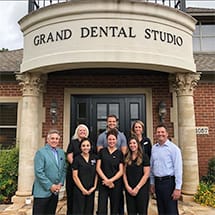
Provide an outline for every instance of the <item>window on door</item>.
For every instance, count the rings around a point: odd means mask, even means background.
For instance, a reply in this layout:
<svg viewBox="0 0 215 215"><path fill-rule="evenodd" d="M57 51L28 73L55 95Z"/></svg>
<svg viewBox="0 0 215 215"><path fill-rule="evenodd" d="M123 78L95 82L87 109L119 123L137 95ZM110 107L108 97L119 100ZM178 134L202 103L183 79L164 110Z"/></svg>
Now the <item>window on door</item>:
<svg viewBox="0 0 215 215"><path fill-rule="evenodd" d="M130 129L133 122L138 119L142 120L146 125L145 95L116 95L118 96L110 95L101 95L103 96L94 95L86 96L79 95L75 96L72 96L71 113L71 137L73 134L75 129L78 124L83 123L87 125L90 131L90 138L94 141L96 141L98 135L106 129L106 119L108 115L113 114L117 116L118 120L118 126L119 130L124 132L127 137L131 136L130 135Z"/></svg>

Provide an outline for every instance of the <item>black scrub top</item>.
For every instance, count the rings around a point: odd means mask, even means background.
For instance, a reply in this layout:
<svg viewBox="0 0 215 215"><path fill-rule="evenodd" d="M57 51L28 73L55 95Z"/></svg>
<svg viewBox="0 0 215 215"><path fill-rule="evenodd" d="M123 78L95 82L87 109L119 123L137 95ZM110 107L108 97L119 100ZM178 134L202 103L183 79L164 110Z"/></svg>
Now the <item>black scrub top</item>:
<svg viewBox="0 0 215 215"><path fill-rule="evenodd" d="M88 163L84 158L83 158L81 154L76 156L72 165L72 169L74 170L78 170L78 176L82 184L85 188L85 189L89 189L94 186L94 184L96 173L96 157L94 154L90 154Z"/></svg>
<svg viewBox="0 0 215 215"><path fill-rule="evenodd" d="M143 138L140 142L141 145L144 152L148 155L148 156L150 160L152 147L151 140L149 138L145 137L143 137Z"/></svg>
<svg viewBox="0 0 215 215"><path fill-rule="evenodd" d="M136 187L136 186L143 176L144 174L144 167L146 166L150 166L150 162L148 156L145 154L143 154L143 160L141 164L139 165L136 164L137 159L133 160L132 161L131 165L127 165L126 168L126 174L128 182L128 183L132 188Z"/></svg>
<svg viewBox="0 0 215 215"><path fill-rule="evenodd" d="M72 153L73 153L73 158L74 158L81 153L80 147L80 143L78 139L72 139L68 146L67 150L67 154Z"/></svg>
<svg viewBox="0 0 215 215"><path fill-rule="evenodd" d="M110 178L114 176L119 170L119 164L122 163L123 163L123 154L120 150L116 149L111 155L107 147L105 147L100 150L98 154L98 160L101 160L101 168L103 172L106 176L108 178Z"/></svg>

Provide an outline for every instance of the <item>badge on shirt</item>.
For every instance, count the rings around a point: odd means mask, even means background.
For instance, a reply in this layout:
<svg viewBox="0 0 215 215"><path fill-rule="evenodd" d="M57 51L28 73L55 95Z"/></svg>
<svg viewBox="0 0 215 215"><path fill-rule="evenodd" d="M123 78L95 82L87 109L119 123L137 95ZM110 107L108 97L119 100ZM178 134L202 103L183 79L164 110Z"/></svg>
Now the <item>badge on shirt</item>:
<svg viewBox="0 0 215 215"><path fill-rule="evenodd" d="M96 160L94 159L93 159L90 161L92 166L96 164Z"/></svg>

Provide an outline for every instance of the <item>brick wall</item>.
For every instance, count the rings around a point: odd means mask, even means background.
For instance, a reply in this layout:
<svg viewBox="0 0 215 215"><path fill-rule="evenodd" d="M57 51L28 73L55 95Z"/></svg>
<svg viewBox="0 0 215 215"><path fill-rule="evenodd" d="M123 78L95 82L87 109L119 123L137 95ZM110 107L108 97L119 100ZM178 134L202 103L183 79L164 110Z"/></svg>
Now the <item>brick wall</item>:
<svg viewBox="0 0 215 215"><path fill-rule="evenodd" d="M48 75L47 90L44 95L44 107L46 107L46 119L43 125L43 137L45 137L49 128L57 128L62 134L63 131L64 88L103 88L122 88L126 87L130 88L134 87L135 88L152 88L153 116L153 124L156 125L159 123L158 112L158 104L162 99L167 105L167 111L166 122L170 122L170 108L172 104L171 93L169 93L168 74L158 75L128 75L130 74L122 75L87 75L90 73L82 75L78 75L72 72L67 74L59 73L52 73ZM200 82L194 92L194 99L196 123L197 126L209 126L209 135L197 135L200 176L205 175L207 172L208 160L215 156L215 142L214 144L215 136L215 84L203 83ZM17 83L0 83L0 96L10 97L11 96L21 96L20 88ZM51 117L49 112L50 108L50 104L53 99L57 100L58 108L57 123L54 125L51 124ZM167 123L170 137L174 137L173 126L171 123Z"/></svg>
<svg viewBox="0 0 215 215"><path fill-rule="evenodd" d="M133 88L152 88L153 115L153 124L155 125L159 124L158 109L158 104L162 99L167 105L167 110L166 123L169 128L169 133L170 137L174 137L173 131L173 127L172 123L168 123L170 120L170 108L172 104L171 98L171 93L169 93L168 74L162 75L125 75L102 75L72 75L71 73L66 75L59 75L59 73L54 73L49 75L47 86L47 90L44 96L44 106L47 107L46 112L46 121L43 126L43 135L45 135L50 128L55 128L59 129L62 134L63 130L63 120L64 88L120 88L126 88L124 87ZM55 99L58 105L58 118L57 122L54 126L51 124L51 120L49 112L51 100ZM155 136L153 141L155 141Z"/></svg>
<svg viewBox="0 0 215 215"><path fill-rule="evenodd" d="M196 126L207 126L209 129L209 135L197 135L198 151L198 155L200 166L200 176L207 175L208 160L213 157L215 157L215 84L209 83L203 83L199 82L198 86L194 92L195 117L196 119Z"/></svg>
<svg viewBox="0 0 215 215"><path fill-rule="evenodd" d="M5 83L0 83L0 96L8 97L12 97L21 96L22 94L20 90L20 85L19 87L18 83L14 82L9 82Z"/></svg>

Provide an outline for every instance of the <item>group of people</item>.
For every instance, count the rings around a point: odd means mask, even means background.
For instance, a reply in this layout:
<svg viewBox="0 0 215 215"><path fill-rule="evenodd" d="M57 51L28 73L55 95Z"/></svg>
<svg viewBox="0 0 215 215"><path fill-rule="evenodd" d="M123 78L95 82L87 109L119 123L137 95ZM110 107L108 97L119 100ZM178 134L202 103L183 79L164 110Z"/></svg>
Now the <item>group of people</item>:
<svg viewBox="0 0 215 215"><path fill-rule="evenodd" d="M89 131L86 125L82 124L78 125L67 149L66 157L63 150L57 147L60 137L59 132L55 130L51 130L47 136L47 144L42 148L37 151L34 160L35 176L35 180L33 188L34 201L33 206L33 215L50 214L55 214L57 205L59 191L64 184L64 180L66 177L67 209L67 215L72 215L93 214L94 211L95 191L98 190L98 207L96 210L97 215L103 215L108 213L108 198L110 202L110 214L124 214L124 202L123 189L125 192L125 196L128 215L146 215L148 210L149 198L150 192L156 194L157 205L159 215L178 215L177 200L181 197L182 175L182 161L180 149L168 139L168 132L166 126L162 124L156 127L156 133L157 143L152 146L150 139L144 136L144 123L139 120L135 121L132 126L130 139L127 140L124 134L117 129L117 118L114 114L107 117L107 129L98 136L95 146L88 137ZM69 162L66 168L66 160Z"/></svg>

